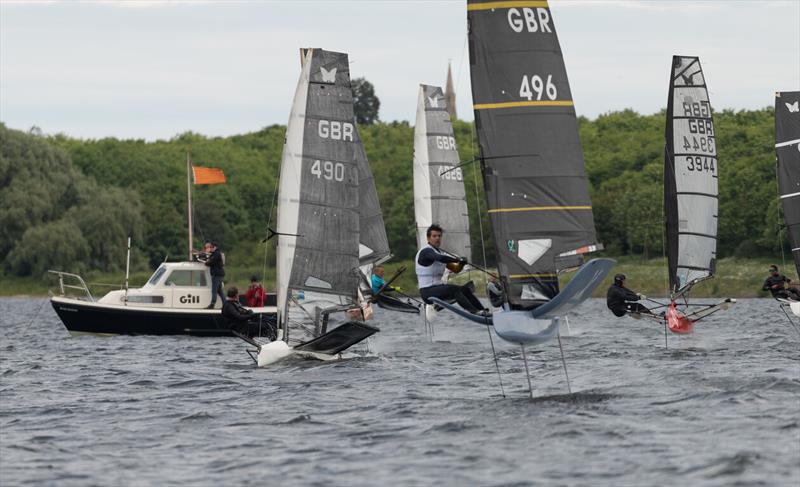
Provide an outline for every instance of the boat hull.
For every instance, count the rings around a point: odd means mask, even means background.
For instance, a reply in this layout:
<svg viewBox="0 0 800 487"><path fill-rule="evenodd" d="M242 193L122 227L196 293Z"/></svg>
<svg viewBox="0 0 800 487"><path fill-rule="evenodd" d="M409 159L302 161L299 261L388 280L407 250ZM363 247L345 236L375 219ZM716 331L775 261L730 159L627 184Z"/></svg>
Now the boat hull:
<svg viewBox="0 0 800 487"><path fill-rule="evenodd" d="M51 298L51 305L68 331L74 335L90 334L105 335L182 335L216 337L221 336L233 336L219 310L194 310L158 309L129 306L106 305L67 298ZM266 319L274 320L276 313L260 313ZM258 329L248 330L248 336L258 335Z"/></svg>

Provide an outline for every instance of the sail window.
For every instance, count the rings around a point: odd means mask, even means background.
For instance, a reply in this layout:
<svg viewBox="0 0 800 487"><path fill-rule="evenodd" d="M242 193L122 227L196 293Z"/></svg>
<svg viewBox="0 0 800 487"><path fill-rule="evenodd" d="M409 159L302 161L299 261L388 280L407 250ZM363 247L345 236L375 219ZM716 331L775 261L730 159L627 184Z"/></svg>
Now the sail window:
<svg viewBox="0 0 800 487"><path fill-rule="evenodd" d="M551 248L552 244L552 239L535 239L531 240L520 240L518 243L518 256L529 265L531 265L535 262Z"/></svg>
<svg viewBox="0 0 800 487"><path fill-rule="evenodd" d="M207 286L206 272L197 270L174 270L170 275L165 282L165 285L201 287Z"/></svg>
<svg viewBox="0 0 800 487"><path fill-rule="evenodd" d="M305 281L305 286L312 287L328 289L332 289L332 285L325 281L318 278L309 275Z"/></svg>

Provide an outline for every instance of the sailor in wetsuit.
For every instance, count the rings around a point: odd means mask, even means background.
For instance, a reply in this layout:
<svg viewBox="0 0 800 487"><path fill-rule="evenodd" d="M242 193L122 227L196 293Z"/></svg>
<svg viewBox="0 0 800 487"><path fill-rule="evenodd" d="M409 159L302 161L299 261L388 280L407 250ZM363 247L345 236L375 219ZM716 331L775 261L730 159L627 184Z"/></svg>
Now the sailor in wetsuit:
<svg viewBox="0 0 800 487"><path fill-rule="evenodd" d="M243 307L239 302L239 295L238 290L235 286L228 289L227 294L227 298L223 304L222 311L222 315L225 320L226 325L232 330L247 336L258 334L258 330L263 330L267 335L269 339L273 341L277 339L277 334L276 329L273 324L265 320L259 323L260 317L251 310Z"/></svg>
<svg viewBox="0 0 800 487"><path fill-rule="evenodd" d="M426 304L432 304L428 299L435 297L445 301L455 300L461 307L473 314L488 315L490 310L484 309L482 304L473 293L469 284L465 285L443 284L441 279L449 263L459 263L463 265L467 263L466 259L450 256L440 251L443 229L435 224L426 229L427 245L418 252L415 258L415 267L421 297Z"/></svg>
<svg viewBox="0 0 800 487"><path fill-rule="evenodd" d="M784 275L781 275L777 266L772 264L769 268L770 275L765 281L762 290L771 292L772 296L775 298L787 299L796 301L800 301L800 290L795 287L786 287L786 284L791 283L791 280Z"/></svg>
<svg viewBox="0 0 800 487"><path fill-rule="evenodd" d="M650 314L651 312L648 308L634 301L647 298L646 296L634 292L624 286L626 276L622 273L614 275L614 284L609 287L607 294L607 305L616 317L621 317L629 312L634 313L643 313Z"/></svg>

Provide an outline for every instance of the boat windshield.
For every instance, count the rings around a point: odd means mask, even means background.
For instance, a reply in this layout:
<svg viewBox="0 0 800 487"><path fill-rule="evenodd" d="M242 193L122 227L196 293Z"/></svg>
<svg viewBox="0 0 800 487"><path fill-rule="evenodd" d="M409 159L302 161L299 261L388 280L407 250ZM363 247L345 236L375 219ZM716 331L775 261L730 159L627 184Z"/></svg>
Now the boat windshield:
<svg viewBox="0 0 800 487"><path fill-rule="evenodd" d="M155 272L150 279L149 278L148 284L153 285L155 285L164 274L166 271L166 267L162 265Z"/></svg>

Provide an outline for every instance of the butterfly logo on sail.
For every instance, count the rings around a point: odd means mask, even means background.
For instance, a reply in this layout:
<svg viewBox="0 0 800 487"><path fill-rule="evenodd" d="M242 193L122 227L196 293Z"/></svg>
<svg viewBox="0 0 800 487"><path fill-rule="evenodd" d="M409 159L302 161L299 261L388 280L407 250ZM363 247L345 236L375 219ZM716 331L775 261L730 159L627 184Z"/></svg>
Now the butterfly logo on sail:
<svg viewBox="0 0 800 487"><path fill-rule="evenodd" d="M430 107L433 108L438 108L438 98L434 96L435 97L428 97Z"/></svg>
<svg viewBox="0 0 800 487"><path fill-rule="evenodd" d="M335 83L336 77L337 68L334 68L329 71L324 68L325 67L320 66L320 72L323 82L330 83Z"/></svg>
<svg viewBox="0 0 800 487"><path fill-rule="evenodd" d="M800 112L800 100L798 100L793 103L794 104L786 103L785 104L790 113L795 113Z"/></svg>

